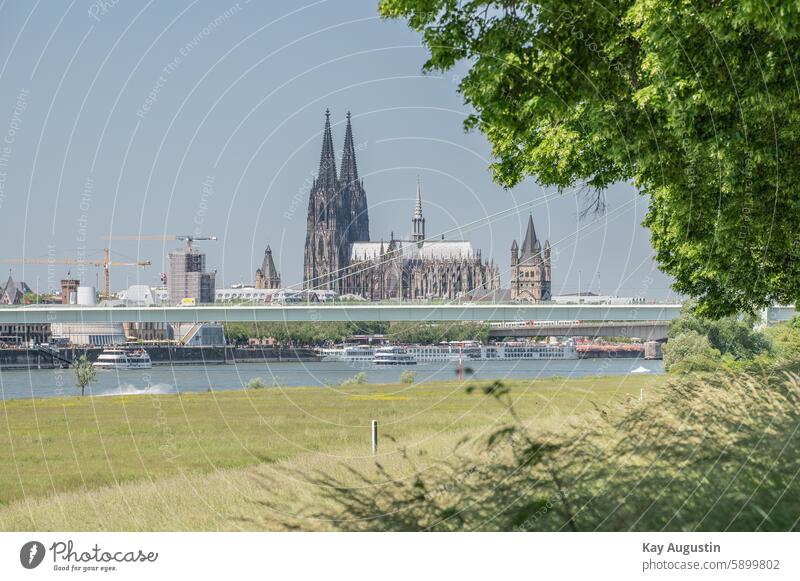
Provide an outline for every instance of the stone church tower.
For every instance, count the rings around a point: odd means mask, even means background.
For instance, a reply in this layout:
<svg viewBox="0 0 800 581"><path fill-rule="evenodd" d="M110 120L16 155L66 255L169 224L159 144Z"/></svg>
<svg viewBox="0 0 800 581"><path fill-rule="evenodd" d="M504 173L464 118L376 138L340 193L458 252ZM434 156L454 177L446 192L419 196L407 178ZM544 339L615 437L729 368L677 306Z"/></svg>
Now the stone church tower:
<svg viewBox="0 0 800 581"><path fill-rule="evenodd" d="M545 242L543 249L536 235L532 215L529 219L525 236L521 250L514 239L511 248L511 300L528 301L546 301L551 299L551 262L549 241Z"/></svg>
<svg viewBox="0 0 800 581"><path fill-rule="evenodd" d="M271 248L267 245L261 267L255 271L255 288L260 289L275 289L280 288L281 284L280 274L277 271L273 260Z"/></svg>
<svg viewBox="0 0 800 581"><path fill-rule="evenodd" d="M341 174L337 175L330 120L330 113L327 109L319 170L310 190L307 223L307 232L304 259L304 288L330 290L342 293L346 271L349 261L351 242L369 241L369 222L366 196L363 181L359 179L350 116L348 111L344 149L342 156Z"/></svg>
<svg viewBox="0 0 800 581"><path fill-rule="evenodd" d="M341 161L341 167L339 181L340 195L348 200L350 210L349 221L347 225L346 232L348 243L369 241L369 222L367 200L363 180L359 180L351 122L351 115L348 110L344 146Z"/></svg>

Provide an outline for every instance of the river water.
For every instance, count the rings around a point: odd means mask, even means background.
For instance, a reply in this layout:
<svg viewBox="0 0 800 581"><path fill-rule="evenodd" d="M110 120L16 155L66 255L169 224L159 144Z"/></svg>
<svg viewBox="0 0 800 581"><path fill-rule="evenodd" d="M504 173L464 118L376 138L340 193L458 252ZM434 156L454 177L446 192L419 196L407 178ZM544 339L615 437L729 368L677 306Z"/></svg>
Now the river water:
<svg viewBox="0 0 800 581"><path fill-rule="evenodd" d="M361 367L353 364L334 362L317 362L309 363L285 362L265 363L261 362L224 365L202 365L156 366L147 370L110 370L98 371L96 380L87 390L87 394L101 395L175 393L243 389L252 378L260 377L267 386L329 386L336 385L362 371L367 374L367 383L396 383L404 369L416 371L416 382L451 380L457 379L458 367L456 362L425 363L407 367ZM506 379L537 379L555 376L564 377L578 377L606 375L626 375L633 373L663 373L663 362L638 359L581 359L577 360L480 361L464 363L465 375L483 380ZM73 370L0 371L0 399L41 398L76 395Z"/></svg>

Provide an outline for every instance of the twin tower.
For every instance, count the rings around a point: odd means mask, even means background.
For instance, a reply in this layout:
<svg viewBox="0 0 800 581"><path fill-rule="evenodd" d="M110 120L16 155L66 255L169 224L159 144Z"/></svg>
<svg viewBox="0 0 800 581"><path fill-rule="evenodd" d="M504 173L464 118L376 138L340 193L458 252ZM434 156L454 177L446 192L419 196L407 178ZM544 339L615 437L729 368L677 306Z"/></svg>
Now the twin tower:
<svg viewBox="0 0 800 581"><path fill-rule="evenodd" d="M369 241L369 221L366 194L363 183L358 174L351 122L351 116L348 111L344 145L340 172L337 174L330 119L330 111L327 109L318 175L312 183L309 199L304 260L304 288L335 290L341 294L350 256L351 243Z"/></svg>

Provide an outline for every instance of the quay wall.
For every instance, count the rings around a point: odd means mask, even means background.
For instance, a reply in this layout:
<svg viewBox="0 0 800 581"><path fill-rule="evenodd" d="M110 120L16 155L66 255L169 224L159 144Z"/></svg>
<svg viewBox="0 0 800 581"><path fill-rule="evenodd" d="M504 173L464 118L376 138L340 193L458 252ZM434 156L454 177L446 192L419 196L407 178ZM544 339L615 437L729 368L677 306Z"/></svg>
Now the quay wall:
<svg viewBox="0 0 800 581"><path fill-rule="evenodd" d="M157 346L146 348L154 365L230 364L293 361L308 362L317 361L318 357L311 348L304 348L210 346L199 347L187 346ZM62 367L65 363L50 354L35 348L0 349L0 370L27 369L50 369ZM90 361L95 361L102 351L102 348L68 348L58 350L59 357L72 361L85 354Z"/></svg>

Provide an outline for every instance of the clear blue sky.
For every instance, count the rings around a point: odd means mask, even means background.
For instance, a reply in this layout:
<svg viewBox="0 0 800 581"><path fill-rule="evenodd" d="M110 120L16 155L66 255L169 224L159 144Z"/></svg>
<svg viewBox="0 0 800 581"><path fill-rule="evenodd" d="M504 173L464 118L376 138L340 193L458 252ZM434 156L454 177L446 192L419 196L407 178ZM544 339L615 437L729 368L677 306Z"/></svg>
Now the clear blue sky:
<svg viewBox="0 0 800 581"><path fill-rule="evenodd" d="M336 148L341 150L346 110L352 110L359 167L369 197L372 239L409 236L417 175L421 178L428 235L448 232L448 238L465 237L500 264L503 284L507 285L511 241L521 236L528 212L459 229L517 204L532 204L538 234L554 244L553 293L589 289L605 293L658 299L672 296L668 279L655 268L647 231L640 226L648 202L625 184L609 190L607 215L593 221L579 221L580 200L574 195L554 196L531 180L508 192L493 183L487 169L489 147L480 133L464 134L461 123L467 111L456 89L459 71L445 76L420 74L425 55L417 36L401 23L378 20L375 0L299 2L151 2L74 0L61 2L0 0L0 258L100 257L104 234L198 234L219 236L220 241L203 243L211 267L218 269L218 286L251 281L267 244L271 245L285 285L301 281L308 186L318 163L325 108L331 108ZM172 242L112 242L114 259L151 259L154 266L146 270L119 268L111 272L115 290L136 282L156 284ZM14 266L13 274L43 291L66 272L66 267ZM93 267L82 278L91 285L98 281Z"/></svg>

